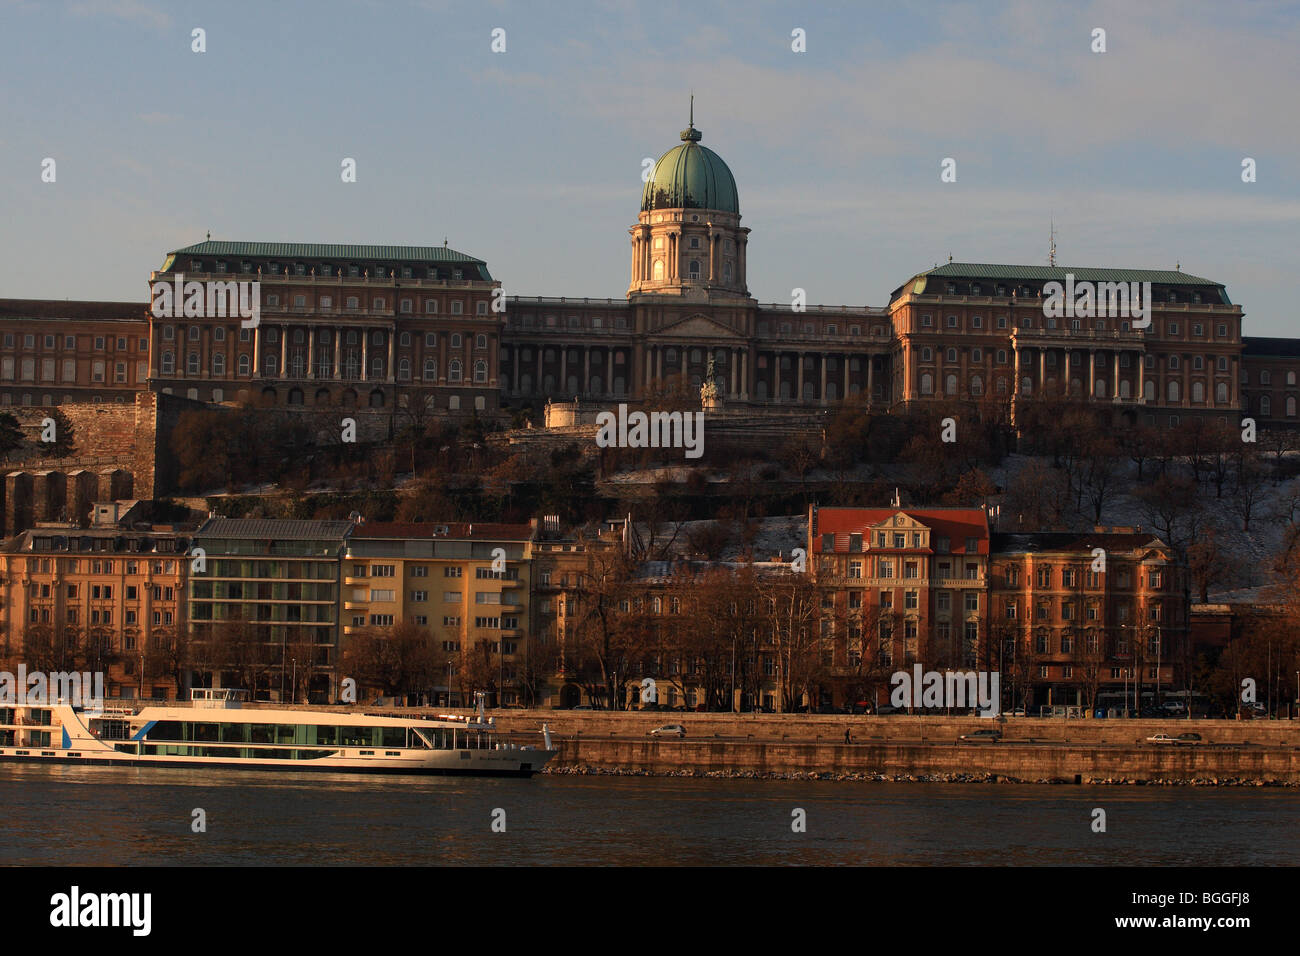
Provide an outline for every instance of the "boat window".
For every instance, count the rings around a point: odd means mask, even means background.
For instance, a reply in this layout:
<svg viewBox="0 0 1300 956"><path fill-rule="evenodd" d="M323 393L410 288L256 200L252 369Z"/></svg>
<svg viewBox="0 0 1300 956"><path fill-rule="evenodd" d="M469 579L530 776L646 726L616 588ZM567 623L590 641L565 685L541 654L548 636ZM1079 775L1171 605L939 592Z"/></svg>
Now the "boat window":
<svg viewBox="0 0 1300 956"><path fill-rule="evenodd" d="M222 741L237 742L248 742L248 730L250 725L241 723L237 724L227 723L222 725Z"/></svg>
<svg viewBox="0 0 1300 956"><path fill-rule="evenodd" d="M273 742L273 735L274 729L273 725L265 724L250 724L251 733L250 742L255 743L269 743Z"/></svg>
<svg viewBox="0 0 1300 956"><path fill-rule="evenodd" d="M322 745L335 745L338 738L336 726L322 726L315 727L316 737L315 743Z"/></svg>
<svg viewBox="0 0 1300 956"><path fill-rule="evenodd" d="M145 736L150 740L183 740L181 721L157 721Z"/></svg>
<svg viewBox="0 0 1300 956"><path fill-rule="evenodd" d="M191 739L198 741L212 741L214 742L218 740L218 725L214 723L195 723L193 726L193 736Z"/></svg>
<svg viewBox="0 0 1300 956"><path fill-rule="evenodd" d="M381 746L386 748L395 747L406 747L406 728L399 726L397 727L387 726L380 729L381 733Z"/></svg>
<svg viewBox="0 0 1300 956"><path fill-rule="evenodd" d="M290 744L295 742L295 725L277 725L277 742L283 744Z"/></svg>

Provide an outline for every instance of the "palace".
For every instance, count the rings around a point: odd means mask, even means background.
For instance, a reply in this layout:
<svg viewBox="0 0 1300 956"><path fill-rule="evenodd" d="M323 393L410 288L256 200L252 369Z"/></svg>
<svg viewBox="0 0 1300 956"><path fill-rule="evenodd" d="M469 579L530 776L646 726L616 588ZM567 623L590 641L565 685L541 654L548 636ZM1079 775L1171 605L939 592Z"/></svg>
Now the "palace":
<svg viewBox="0 0 1300 956"><path fill-rule="evenodd" d="M1243 312L1218 282L1173 270L950 263L917 273L892 291L885 306L758 303L746 284L749 228L742 225L738 189L729 168L692 123L648 171L636 224L630 228L630 281L625 299L505 297L484 261L450 248L207 241L171 250L150 278L150 299L177 280L260 282L260 320L251 329L230 310L203 310L203 315L154 316L147 304L0 300L0 404L38 406L77 401L125 401L144 388L200 401L295 407L387 408L417 402L448 417L543 405L548 400L635 401L677 386L697 393L711 365L718 398L727 407L809 409L854 398L882 409L939 400L1015 404L1035 396L1071 394L1137 423L1175 426L1183 417L1255 415L1263 426L1297 423L1300 342L1242 337ZM1058 290L1074 282L1104 289L1141 288L1142 318L1095 303L1088 316L1060 309Z"/></svg>

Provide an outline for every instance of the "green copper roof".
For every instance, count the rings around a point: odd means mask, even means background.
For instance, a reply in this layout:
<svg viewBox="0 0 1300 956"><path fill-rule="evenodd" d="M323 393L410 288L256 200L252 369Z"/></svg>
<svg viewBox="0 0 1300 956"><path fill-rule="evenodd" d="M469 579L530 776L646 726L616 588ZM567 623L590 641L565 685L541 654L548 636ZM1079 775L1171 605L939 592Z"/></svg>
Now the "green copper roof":
<svg viewBox="0 0 1300 956"><path fill-rule="evenodd" d="M171 251L168 255L201 255L317 259L378 260L415 261L441 263L458 262L484 264L482 260L447 247L368 245L215 241L210 240Z"/></svg>
<svg viewBox="0 0 1300 956"><path fill-rule="evenodd" d="M680 135L683 142L660 157L644 187L641 208L643 212L656 209L689 208L717 210L739 215L738 195L733 175L723 160L711 150L698 144L703 135L692 125Z"/></svg>
<svg viewBox="0 0 1300 956"><path fill-rule="evenodd" d="M923 280L926 276L1000 280L1065 281L1067 274L1072 274L1076 281L1105 282L1148 282L1167 285L1202 285L1217 286L1221 284L1208 279L1173 270L1153 270L1052 266L1006 265L994 264L949 263L918 275L918 280Z"/></svg>

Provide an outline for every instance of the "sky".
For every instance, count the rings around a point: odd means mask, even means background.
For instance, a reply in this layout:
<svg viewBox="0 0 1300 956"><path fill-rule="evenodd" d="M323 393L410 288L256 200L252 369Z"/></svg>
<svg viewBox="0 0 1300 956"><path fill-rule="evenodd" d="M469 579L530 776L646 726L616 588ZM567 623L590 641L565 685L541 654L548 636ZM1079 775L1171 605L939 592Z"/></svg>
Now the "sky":
<svg viewBox="0 0 1300 956"><path fill-rule="evenodd" d="M451 246L485 261L508 295L623 297L629 281L631 227L639 211L642 163L677 145L694 92L696 127L734 172L749 243L749 288L761 302L789 302L794 288L806 289L808 304L887 305L890 292L915 274L945 261L1046 264L1051 224L1055 223L1058 265L1175 268L1221 282L1245 312L1247 335L1298 335L1293 287L1300 253L1299 7L1292 3L1108 2L833 3L689 2L522 3L354 0L185 2L181 0L0 0L0 297L146 300L148 275L173 248L212 239ZM356 182L342 182L343 159L356 161ZM940 181L945 158L955 159L955 182ZM1246 158L1255 160L1255 182L1241 180ZM55 182L42 182L44 160L53 158ZM206 52L194 52L193 30L203 29ZM1097 28L1105 30L1105 52L1093 52ZM504 52L492 50L495 30L504 30Z"/></svg>

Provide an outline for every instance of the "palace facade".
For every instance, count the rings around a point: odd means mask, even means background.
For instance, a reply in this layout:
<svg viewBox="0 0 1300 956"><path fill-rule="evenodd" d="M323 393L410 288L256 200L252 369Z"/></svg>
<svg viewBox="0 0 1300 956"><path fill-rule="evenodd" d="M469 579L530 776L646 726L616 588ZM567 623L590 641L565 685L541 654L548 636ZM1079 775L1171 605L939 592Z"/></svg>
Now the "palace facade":
<svg viewBox="0 0 1300 956"><path fill-rule="evenodd" d="M1180 271L950 263L920 272L892 291L885 306L758 303L749 293L746 258L751 229L742 224L738 191L731 171L692 123L650 171L630 235L630 280L624 299L506 297L484 261L450 248L206 241L172 250L149 279L151 302L159 283L259 281L261 315L257 326L178 307L176 317L157 318L148 304L0 300L0 405L46 405L72 401L127 401L134 391L150 389L206 402L244 402L274 406L388 408L417 401L436 414L493 413L558 400L637 400L677 387L696 393L711 369L724 406L808 409L855 398L885 408L954 400L1015 405L1038 396L1073 395L1152 425L1176 425L1183 417L1254 415L1263 426L1300 423L1300 342L1288 339L1243 337L1243 312L1220 283ZM1151 283L1148 324L1120 315L1071 318L1050 316L1044 286L1071 277L1083 283Z"/></svg>

